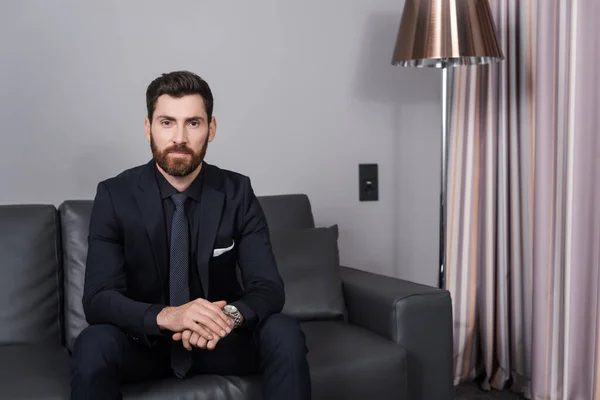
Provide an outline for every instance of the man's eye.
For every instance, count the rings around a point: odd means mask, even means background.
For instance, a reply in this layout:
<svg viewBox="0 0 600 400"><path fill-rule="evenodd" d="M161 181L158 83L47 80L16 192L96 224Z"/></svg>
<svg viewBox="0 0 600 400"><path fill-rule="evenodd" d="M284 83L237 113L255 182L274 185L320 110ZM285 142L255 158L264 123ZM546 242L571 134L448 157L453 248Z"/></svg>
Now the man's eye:
<svg viewBox="0 0 600 400"><path fill-rule="evenodd" d="M197 127L199 126L199 122L197 121L191 121L190 124L192 127Z"/></svg>
<svg viewBox="0 0 600 400"><path fill-rule="evenodd" d="M171 122L167 120L165 120L160 123L164 126L170 126L171 124Z"/></svg>

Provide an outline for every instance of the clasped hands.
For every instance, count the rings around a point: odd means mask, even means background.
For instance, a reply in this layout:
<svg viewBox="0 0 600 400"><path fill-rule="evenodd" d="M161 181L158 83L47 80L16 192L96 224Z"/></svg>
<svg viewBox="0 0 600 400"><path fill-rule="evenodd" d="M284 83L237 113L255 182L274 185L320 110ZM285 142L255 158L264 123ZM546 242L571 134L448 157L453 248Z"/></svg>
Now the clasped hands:
<svg viewBox="0 0 600 400"><path fill-rule="evenodd" d="M192 346L210 350L214 349L219 340L227 336L232 330L235 322L221 310L227 301L210 302L204 299L199 298L183 305L176 307L166 307L157 315L157 323L161 329L167 329L175 333L172 336L173 340L177 341L181 340L184 347L188 350L192 350Z"/></svg>

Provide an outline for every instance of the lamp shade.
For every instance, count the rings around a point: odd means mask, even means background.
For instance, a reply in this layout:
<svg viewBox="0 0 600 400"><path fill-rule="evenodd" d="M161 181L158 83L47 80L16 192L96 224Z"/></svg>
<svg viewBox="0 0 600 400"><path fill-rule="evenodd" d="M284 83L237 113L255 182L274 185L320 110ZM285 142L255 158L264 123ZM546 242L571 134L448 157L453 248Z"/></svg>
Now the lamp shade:
<svg viewBox="0 0 600 400"><path fill-rule="evenodd" d="M406 0L394 49L392 64L408 67L434 67L441 68L451 66L479 64L502 61L504 56L498 44L495 27L488 0Z"/></svg>

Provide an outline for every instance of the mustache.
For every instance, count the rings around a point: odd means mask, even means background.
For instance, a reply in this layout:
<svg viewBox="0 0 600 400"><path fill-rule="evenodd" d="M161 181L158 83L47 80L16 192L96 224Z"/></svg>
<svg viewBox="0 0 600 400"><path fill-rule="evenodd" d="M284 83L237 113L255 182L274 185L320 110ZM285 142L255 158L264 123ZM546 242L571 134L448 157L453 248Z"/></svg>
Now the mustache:
<svg viewBox="0 0 600 400"><path fill-rule="evenodd" d="M188 148L186 144L182 143L183 144L175 145L171 146L164 150L164 154L167 154L173 152L179 152L186 153L194 156L194 152L189 148Z"/></svg>

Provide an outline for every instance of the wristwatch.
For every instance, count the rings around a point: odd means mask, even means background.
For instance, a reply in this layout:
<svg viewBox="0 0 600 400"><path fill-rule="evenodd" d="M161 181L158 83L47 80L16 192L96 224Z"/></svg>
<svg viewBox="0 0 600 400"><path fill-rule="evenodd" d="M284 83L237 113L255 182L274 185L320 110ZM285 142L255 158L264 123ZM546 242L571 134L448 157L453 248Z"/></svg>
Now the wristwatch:
<svg viewBox="0 0 600 400"><path fill-rule="evenodd" d="M241 325L242 321L242 316L238 309L235 306L228 304L222 307L223 312L234 320L234 329L239 327Z"/></svg>

